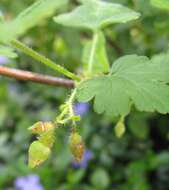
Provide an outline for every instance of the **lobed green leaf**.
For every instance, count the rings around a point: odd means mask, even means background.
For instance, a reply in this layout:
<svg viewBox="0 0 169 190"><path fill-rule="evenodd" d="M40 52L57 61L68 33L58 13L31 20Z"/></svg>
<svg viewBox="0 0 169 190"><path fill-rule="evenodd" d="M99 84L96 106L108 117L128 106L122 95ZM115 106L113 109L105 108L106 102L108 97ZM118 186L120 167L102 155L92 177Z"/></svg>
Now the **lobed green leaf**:
<svg viewBox="0 0 169 190"><path fill-rule="evenodd" d="M77 93L77 97L79 101L85 102L90 100L94 98L94 108L97 113L104 113L111 116L116 116L120 115L123 116L127 115L130 111L131 105L135 105L138 110L152 112L157 111L164 114L169 112L169 89L168 85L169 79L169 55L162 55L155 57L150 60L147 57L134 55L128 55L118 59L113 65L111 71L110 75L103 76L97 77L84 81L79 87Z"/></svg>
<svg viewBox="0 0 169 190"><path fill-rule="evenodd" d="M133 20L137 19L140 15L140 14L130 9L119 4L111 3L100 1L93 0L91 1L84 1L80 1L84 3L84 4L79 6L74 10L72 12L60 15L54 18L55 22L56 22L65 26L81 28L84 28L92 30L96 30L115 23L124 23Z"/></svg>

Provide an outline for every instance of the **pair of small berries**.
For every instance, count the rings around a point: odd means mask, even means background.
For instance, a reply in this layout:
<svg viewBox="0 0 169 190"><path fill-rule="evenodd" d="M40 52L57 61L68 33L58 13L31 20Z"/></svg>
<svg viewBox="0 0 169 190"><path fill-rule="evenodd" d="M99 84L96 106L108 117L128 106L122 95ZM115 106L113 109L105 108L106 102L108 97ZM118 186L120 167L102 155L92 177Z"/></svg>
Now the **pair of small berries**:
<svg viewBox="0 0 169 190"><path fill-rule="evenodd" d="M37 138L37 140L33 142L30 146L29 151L29 162L28 164L30 168L33 168L39 165L45 161L46 160L47 160L51 153L51 149L54 143L55 137L54 132L55 134L55 127L53 123L51 122L38 122L28 129L34 134L40 135ZM81 136L76 132L74 131L70 134L69 143L70 149L76 161L79 162L82 160L85 149L84 143Z"/></svg>

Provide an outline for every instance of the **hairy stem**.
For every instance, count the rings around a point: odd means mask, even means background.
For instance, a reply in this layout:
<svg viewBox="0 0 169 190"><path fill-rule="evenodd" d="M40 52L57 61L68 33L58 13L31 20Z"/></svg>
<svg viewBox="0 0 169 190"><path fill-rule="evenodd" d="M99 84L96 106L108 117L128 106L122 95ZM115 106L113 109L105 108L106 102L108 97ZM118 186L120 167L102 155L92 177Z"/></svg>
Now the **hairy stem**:
<svg viewBox="0 0 169 190"><path fill-rule="evenodd" d="M73 118L75 116L73 108L73 105L75 98L77 90L78 89L74 88L68 100L67 100L63 106L64 106L64 108L60 114L60 115L56 117L55 123L58 124L58 123L60 124L64 124L69 121L72 120L73 127L74 126L76 126L76 123Z"/></svg>
<svg viewBox="0 0 169 190"><path fill-rule="evenodd" d="M55 70L72 79L76 81L80 81L80 78L76 75L73 73L72 73L63 67L59 65L56 64L56 63L42 55L41 55L32 49L28 47L24 44L20 42L17 40L12 40L11 42L12 46L20 50L26 54L30 56L36 60L46 65L54 70Z"/></svg>
<svg viewBox="0 0 169 190"><path fill-rule="evenodd" d="M92 43L92 47L89 58L88 67L88 73L91 74L93 68L94 60L94 55L96 50L98 39L98 32L96 31L95 33L94 31Z"/></svg>
<svg viewBox="0 0 169 190"><path fill-rule="evenodd" d="M74 101L77 91L76 87L72 92L72 93L68 101L69 102L67 103L72 105Z"/></svg>
<svg viewBox="0 0 169 190"><path fill-rule="evenodd" d="M71 116L72 118L75 114L74 113L73 107L74 101L77 91L76 87L72 92L72 93L68 101L69 111L70 118ZM73 125L76 126L76 123L73 119Z"/></svg>

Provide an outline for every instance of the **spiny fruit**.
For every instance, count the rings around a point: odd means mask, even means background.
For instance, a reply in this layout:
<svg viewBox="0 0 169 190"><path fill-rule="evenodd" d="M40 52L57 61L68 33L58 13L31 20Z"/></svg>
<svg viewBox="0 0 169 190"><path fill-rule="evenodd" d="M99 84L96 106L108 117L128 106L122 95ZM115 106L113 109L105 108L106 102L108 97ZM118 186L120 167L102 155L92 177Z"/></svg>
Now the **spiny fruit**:
<svg viewBox="0 0 169 190"><path fill-rule="evenodd" d="M29 162L28 164L30 168L33 168L39 165L45 161L49 156L51 152L50 148L51 149L54 143L55 137L55 128L53 123L51 122L38 122L33 125L33 126L29 128L33 134L37 134L38 135L37 139L39 139L35 141L30 145L29 152Z"/></svg>
<svg viewBox="0 0 169 190"><path fill-rule="evenodd" d="M30 145L29 152L29 157L28 164L30 168L34 168L42 163L46 160L47 160L51 152L49 148L41 143L42 142L37 141L35 141Z"/></svg>
<svg viewBox="0 0 169 190"><path fill-rule="evenodd" d="M76 132L72 132L72 134L70 136L69 142L71 151L76 161L79 162L83 159L84 152L85 150L85 146L81 136Z"/></svg>
<svg viewBox="0 0 169 190"><path fill-rule="evenodd" d="M28 128L33 134L41 134L55 128L54 124L51 122L43 122L41 121L34 124L34 125Z"/></svg>
<svg viewBox="0 0 169 190"><path fill-rule="evenodd" d="M39 142L40 142L46 146L50 148L52 148L53 145L55 140L55 133L54 129L52 129L48 130L48 131L41 134L40 134L38 138Z"/></svg>

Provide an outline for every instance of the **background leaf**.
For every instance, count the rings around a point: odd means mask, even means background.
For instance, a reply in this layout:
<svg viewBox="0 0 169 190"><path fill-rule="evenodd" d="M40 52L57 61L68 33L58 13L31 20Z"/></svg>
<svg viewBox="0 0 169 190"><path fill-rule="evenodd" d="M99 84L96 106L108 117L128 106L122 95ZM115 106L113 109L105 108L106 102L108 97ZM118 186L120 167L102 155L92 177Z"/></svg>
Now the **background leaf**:
<svg viewBox="0 0 169 190"><path fill-rule="evenodd" d="M48 17L54 13L54 11L64 5L67 1L67 0L41 0L37 1L32 5L19 14L14 20L5 22L4 23L0 23L0 41L5 42L10 40L14 38L16 38L24 33L29 29L37 24L43 19L47 17Z"/></svg>
<svg viewBox="0 0 169 190"><path fill-rule="evenodd" d="M87 2L82 5L81 5L74 10L72 12L60 15L54 18L55 22L56 22L63 25L71 27L85 28L89 29L94 30L105 27L106 26L115 23L123 23L136 19L140 16L140 14L134 11L119 4L103 2L101 1L87 1Z"/></svg>
<svg viewBox="0 0 169 190"><path fill-rule="evenodd" d="M157 7L163 9L169 10L169 0L151 0L152 5Z"/></svg>
<svg viewBox="0 0 169 190"><path fill-rule="evenodd" d="M11 58L16 58L17 56L17 55L12 48L4 46L0 46L0 56L3 56Z"/></svg>
<svg viewBox="0 0 169 190"><path fill-rule="evenodd" d="M91 182L94 186L96 189L104 189L108 187L110 183L110 179L108 174L104 169L100 168L98 168L91 176Z"/></svg>
<svg viewBox="0 0 169 190"><path fill-rule="evenodd" d="M111 75L98 77L83 82L79 87L77 96L79 101L88 101L94 98L94 107L96 112L101 113L105 112L108 115L114 116L121 115L125 115L129 113L131 105L134 104L138 110L142 111L146 111L150 112L157 111L161 113L169 113L169 88L167 84L169 81L169 70L168 55L161 56L161 58L155 58L150 60L146 57L134 55L129 55L120 58L113 64L112 69Z"/></svg>

